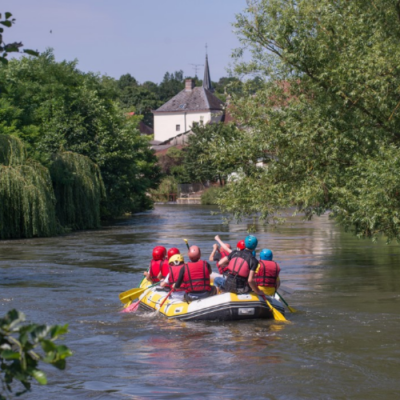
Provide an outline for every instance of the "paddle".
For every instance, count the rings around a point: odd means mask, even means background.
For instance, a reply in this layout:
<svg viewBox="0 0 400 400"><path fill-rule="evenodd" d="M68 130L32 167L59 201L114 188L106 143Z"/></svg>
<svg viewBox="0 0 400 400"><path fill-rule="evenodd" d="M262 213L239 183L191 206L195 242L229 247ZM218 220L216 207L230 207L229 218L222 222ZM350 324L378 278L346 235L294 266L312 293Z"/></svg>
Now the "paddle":
<svg viewBox="0 0 400 400"><path fill-rule="evenodd" d="M298 311L293 307L289 306L289 305L281 295L276 291L276 293L278 296L283 302L287 307L288 308L290 312L295 313Z"/></svg>
<svg viewBox="0 0 400 400"><path fill-rule="evenodd" d="M283 321L287 321L283 314L273 307L272 306L268 300L266 299L265 295L261 295L261 296L265 301L270 308L273 314L274 319L276 320Z"/></svg>
<svg viewBox="0 0 400 400"><path fill-rule="evenodd" d="M122 313L135 312L138 308L140 304L140 303L139 299L136 303L130 303L132 302L127 303L127 306L121 311Z"/></svg>
<svg viewBox="0 0 400 400"><path fill-rule="evenodd" d="M164 299L160 306L157 309L153 315L154 316L159 314L161 309L165 302L174 290L174 288L172 288Z"/></svg>
<svg viewBox="0 0 400 400"><path fill-rule="evenodd" d="M120 301L124 304L134 300L138 298L143 293L148 289L155 286L161 284L158 282L154 284L145 288L136 288L120 293L119 297Z"/></svg>
<svg viewBox="0 0 400 400"><path fill-rule="evenodd" d="M190 248L188 243L188 239L183 239L186 244L188 251Z"/></svg>

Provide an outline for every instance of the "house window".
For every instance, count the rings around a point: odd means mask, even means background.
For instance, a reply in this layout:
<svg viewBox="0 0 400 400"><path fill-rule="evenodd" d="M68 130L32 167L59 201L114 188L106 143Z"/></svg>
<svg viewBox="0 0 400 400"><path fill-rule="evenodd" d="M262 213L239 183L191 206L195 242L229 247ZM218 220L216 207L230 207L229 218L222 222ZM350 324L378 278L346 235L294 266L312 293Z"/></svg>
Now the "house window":
<svg viewBox="0 0 400 400"><path fill-rule="evenodd" d="M178 125L180 124L176 125L176 131L180 131L180 125Z"/></svg>

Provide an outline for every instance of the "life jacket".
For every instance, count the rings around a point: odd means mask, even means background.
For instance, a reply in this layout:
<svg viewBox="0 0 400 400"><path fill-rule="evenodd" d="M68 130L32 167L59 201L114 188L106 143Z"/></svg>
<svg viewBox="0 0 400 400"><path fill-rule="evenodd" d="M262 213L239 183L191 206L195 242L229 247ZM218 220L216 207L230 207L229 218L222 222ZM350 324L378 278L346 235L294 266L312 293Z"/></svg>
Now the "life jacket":
<svg viewBox="0 0 400 400"><path fill-rule="evenodd" d="M170 266L169 267L169 275L168 279L169 283L165 286L172 289L172 285L177 282L181 268L183 267L182 263L181 265L174 266L176 265ZM186 289L181 286L180 288L176 288L175 290L176 292L181 291L185 291Z"/></svg>
<svg viewBox="0 0 400 400"><path fill-rule="evenodd" d="M220 274L222 274L226 271L227 267L228 266L221 266L220 267L219 262L216 263L219 273L220 271ZM220 253L221 255L221 259L229 255L230 254L224 251L221 251Z"/></svg>
<svg viewBox="0 0 400 400"><path fill-rule="evenodd" d="M160 282L158 281L160 280L156 277L159 275L161 269L162 263L163 265L163 260L156 261L152 260L151 260L149 269L149 273L150 277L154 283Z"/></svg>
<svg viewBox="0 0 400 400"><path fill-rule="evenodd" d="M165 259L161 265L161 273L163 278L164 278L168 275L169 271L169 267L170 267L167 260L166 261Z"/></svg>
<svg viewBox="0 0 400 400"><path fill-rule="evenodd" d="M247 279L250 273L250 267L248 261L240 256L231 259L226 269L231 275L236 275L241 278Z"/></svg>
<svg viewBox="0 0 400 400"><path fill-rule="evenodd" d="M185 264L185 271L183 281L180 288L184 288L187 292L192 292L209 291L213 290L210 284L210 273L208 269L207 264L205 261L200 260L196 262L192 262Z"/></svg>
<svg viewBox="0 0 400 400"><path fill-rule="evenodd" d="M260 266L256 275L255 276L255 281L258 286L271 287L276 287L277 279L280 272L280 268L276 262L270 261L260 260Z"/></svg>

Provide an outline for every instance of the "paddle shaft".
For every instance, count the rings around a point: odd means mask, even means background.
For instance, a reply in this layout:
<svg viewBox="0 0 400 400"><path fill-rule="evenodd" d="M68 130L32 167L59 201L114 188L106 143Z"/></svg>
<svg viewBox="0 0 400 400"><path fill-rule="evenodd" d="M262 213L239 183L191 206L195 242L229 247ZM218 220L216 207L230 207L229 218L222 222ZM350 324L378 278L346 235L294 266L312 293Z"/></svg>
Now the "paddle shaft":
<svg viewBox="0 0 400 400"><path fill-rule="evenodd" d="M297 312L296 311L293 307L289 306L289 305L281 295L281 294L276 291L276 292L279 297L287 307L288 307L289 311L293 312Z"/></svg>
<svg viewBox="0 0 400 400"><path fill-rule="evenodd" d="M163 301L160 306L160 311L165 302L174 290L175 289L171 289L169 293L167 295Z"/></svg>

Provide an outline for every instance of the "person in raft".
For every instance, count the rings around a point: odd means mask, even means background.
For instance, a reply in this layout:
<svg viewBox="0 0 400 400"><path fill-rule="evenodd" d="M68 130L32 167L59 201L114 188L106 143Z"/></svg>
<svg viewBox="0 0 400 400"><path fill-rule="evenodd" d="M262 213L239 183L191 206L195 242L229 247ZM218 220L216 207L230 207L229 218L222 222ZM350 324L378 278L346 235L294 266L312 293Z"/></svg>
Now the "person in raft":
<svg viewBox="0 0 400 400"><path fill-rule="evenodd" d="M159 275L165 263L168 265L167 261L165 259L167 254L166 248L161 246L156 246L153 250L152 254L153 258L150 262L149 270L144 272L144 275L148 281L152 283L156 283L160 281Z"/></svg>
<svg viewBox="0 0 400 400"><path fill-rule="evenodd" d="M218 261L217 266L220 274L222 275L226 275L227 271L226 272L227 266L228 265L221 266L219 262L221 259L233 252L230 245L225 244L220 238L218 234L217 236L216 234L215 239L220 245L221 251L222 249L221 254L224 253L224 257L221 257ZM215 278L214 279L214 286L221 288L223 285L225 281L225 277L217 277ZM236 246L238 248L235 250L240 251L245 249L245 241L243 240L239 240ZM216 246L215 244L214 247Z"/></svg>
<svg viewBox="0 0 400 400"><path fill-rule="evenodd" d="M257 268L259 263L252 253L256 249L258 242L257 237L250 235L245 238L245 249L238 251L232 251L228 256L221 259L219 263L222 267L226 266L225 270L226 276L222 278L216 278L214 281L214 285L219 287L224 291L240 294L249 292L252 290L257 294L262 295L264 294L257 286L254 279Z"/></svg>
<svg viewBox="0 0 400 400"><path fill-rule="evenodd" d="M220 274L223 274L223 268L219 265L219 261L226 256L228 256L232 250L231 249L231 245L226 243L223 243L223 247L219 248L217 244L214 244L212 253L210 254L209 261L216 261L216 265Z"/></svg>
<svg viewBox="0 0 400 400"><path fill-rule="evenodd" d="M172 287L176 282L178 280L179 274L181 270L184 265L184 257L180 254L176 254L171 257L168 262L169 264L169 272L165 278L161 283L160 286L168 290L168 291L172 289ZM173 294L173 297L180 297L183 299L185 293L185 289L176 289Z"/></svg>
<svg viewBox="0 0 400 400"><path fill-rule="evenodd" d="M180 271L177 279L173 286L174 290L184 290L186 293L185 298L188 302L210 296L216 294L216 289L210 283L210 277L212 270L209 263L200 259L201 255L200 247L196 246L191 246L188 252L188 255L191 262L184 264Z"/></svg>
<svg viewBox="0 0 400 400"><path fill-rule="evenodd" d="M172 247L174 248L170 248L167 253L167 258L165 262L161 265L161 269L159 274L157 278L160 280L161 280L165 279L169 272L169 261L173 255L180 254L180 253L179 249Z"/></svg>
<svg viewBox="0 0 400 400"><path fill-rule="evenodd" d="M273 296L280 285L280 280L279 276L280 272L280 268L278 264L273 260L273 254L271 250L267 249L263 249L260 253L260 261L255 274L255 282L259 289L266 295Z"/></svg>

